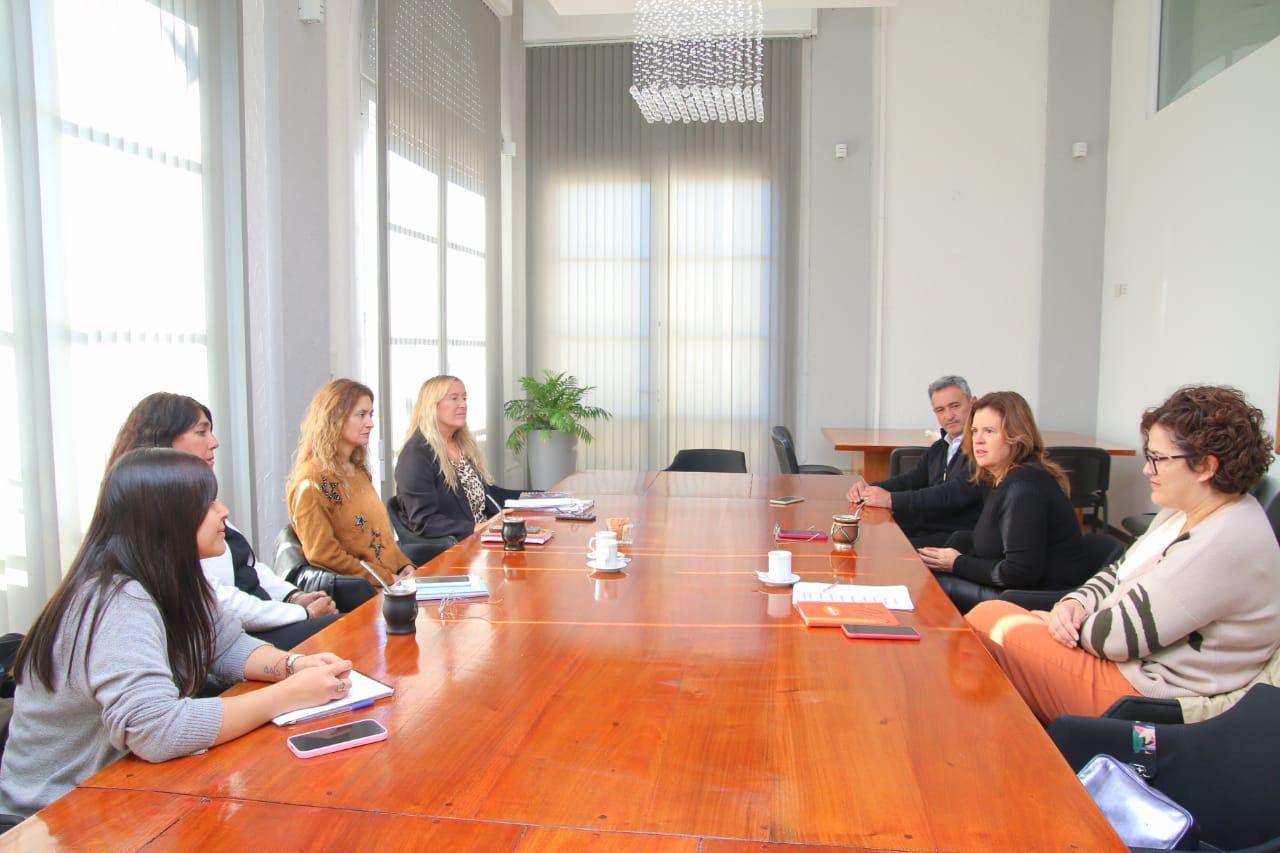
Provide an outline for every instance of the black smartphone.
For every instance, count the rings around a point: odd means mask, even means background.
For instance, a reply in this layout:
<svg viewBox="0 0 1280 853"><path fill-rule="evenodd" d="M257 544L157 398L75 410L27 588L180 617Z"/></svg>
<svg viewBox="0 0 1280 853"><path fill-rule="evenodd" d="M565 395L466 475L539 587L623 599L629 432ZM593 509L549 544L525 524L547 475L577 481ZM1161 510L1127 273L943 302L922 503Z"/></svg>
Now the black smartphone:
<svg viewBox="0 0 1280 853"><path fill-rule="evenodd" d="M916 630L908 626L864 625L844 624L841 629L848 638L864 639L920 640L920 635Z"/></svg>
<svg viewBox="0 0 1280 853"><path fill-rule="evenodd" d="M555 516L556 520L591 522L596 521L596 515L588 513L560 513Z"/></svg>
<svg viewBox="0 0 1280 853"><path fill-rule="evenodd" d="M796 503L803 502L804 498L802 496L790 495L771 498L769 501L770 504L776 506L784 506Z"/></svg>

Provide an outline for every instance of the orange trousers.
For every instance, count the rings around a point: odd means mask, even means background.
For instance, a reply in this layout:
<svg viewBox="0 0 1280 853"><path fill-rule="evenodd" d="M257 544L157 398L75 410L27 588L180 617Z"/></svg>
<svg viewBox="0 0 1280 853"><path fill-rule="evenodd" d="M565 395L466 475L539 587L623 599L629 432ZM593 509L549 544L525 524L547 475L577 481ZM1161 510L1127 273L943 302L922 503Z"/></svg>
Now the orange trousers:
<svg viewBox="0 0 1280 853"><path fill-rule="evenodd" d="M1102 659L1080 648L1068 648L1052 638L1045 623L1028 611L1009 602L993 600L979 603L965 617L1037 717L1046 725L1061 715L1099 716L1119 698L1138 693L1120 672L1116 663Z"/></svg>

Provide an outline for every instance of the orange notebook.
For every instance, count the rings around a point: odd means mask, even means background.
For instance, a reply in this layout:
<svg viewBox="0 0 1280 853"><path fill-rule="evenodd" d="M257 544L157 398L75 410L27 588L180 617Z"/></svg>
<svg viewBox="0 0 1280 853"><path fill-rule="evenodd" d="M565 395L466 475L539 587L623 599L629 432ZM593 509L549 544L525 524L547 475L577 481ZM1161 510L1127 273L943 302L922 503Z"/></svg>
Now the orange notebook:
<svg viewBox="0 0 1280 853"><path fill-rule="evenodd" d="M796 607L807 626L838 626L846 624L857 625L876 625L895 626L900 624L896 616L882 604L874 602L863 603L806 601L798 603Z"/></svg>

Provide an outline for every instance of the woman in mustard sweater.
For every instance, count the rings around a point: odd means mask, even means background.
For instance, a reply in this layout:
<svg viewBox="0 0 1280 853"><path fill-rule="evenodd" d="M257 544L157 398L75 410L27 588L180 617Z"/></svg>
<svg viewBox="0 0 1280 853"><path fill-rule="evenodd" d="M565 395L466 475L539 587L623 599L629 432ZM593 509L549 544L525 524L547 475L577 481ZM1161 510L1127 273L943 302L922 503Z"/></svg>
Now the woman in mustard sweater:
<svg viewBox="0 0 1280 853"><path fill-rule="evenodd" d="M287 499L289 516L308 562L339 574L370 578L359 562L364 561L388 584L412 574L415 567L399 548L387 512L372 482L367 461L367 447L373 426L373 393L367 386L348 379L335 379L319 390L311 402L303 422L294 467L287 482Z"/></svg>

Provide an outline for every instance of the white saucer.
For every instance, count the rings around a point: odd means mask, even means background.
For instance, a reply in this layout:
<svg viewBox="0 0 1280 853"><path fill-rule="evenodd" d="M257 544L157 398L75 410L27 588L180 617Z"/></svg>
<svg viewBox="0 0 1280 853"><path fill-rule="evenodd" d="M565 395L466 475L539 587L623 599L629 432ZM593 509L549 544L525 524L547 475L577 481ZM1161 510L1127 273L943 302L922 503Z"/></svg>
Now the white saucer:
<svg viewBox="0 0 1280 853"><path fill-rule="evenodd" d="M615 572L620 571L631 561L624 556L620 555L617 562L611 565L602 562L594 559L588 559L587 564L589 568L599 572Z"/></svg>
<svg viewBox="0 0 1280 853"><path fill-rule="evenodd" d="M768 572L762 571L756 571L756 575L761 582L768 586L775 587L786 587L791 586L800 581L801 579L798 575L793 573L787 578L783 580L775 580L771 578Z"/></svg>

